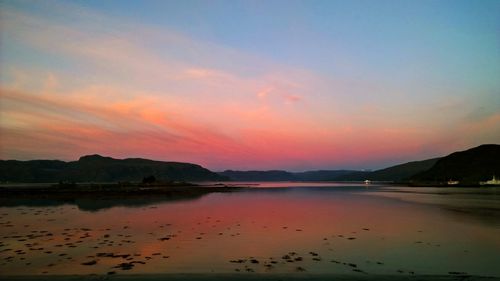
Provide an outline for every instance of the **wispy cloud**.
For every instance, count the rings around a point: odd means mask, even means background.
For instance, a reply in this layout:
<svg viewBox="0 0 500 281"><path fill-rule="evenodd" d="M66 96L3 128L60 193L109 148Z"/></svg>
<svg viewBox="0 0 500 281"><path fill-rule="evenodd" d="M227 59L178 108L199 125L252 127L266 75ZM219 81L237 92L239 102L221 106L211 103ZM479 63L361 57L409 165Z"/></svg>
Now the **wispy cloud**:
<svg viewBox="0 0 500 281"><path fill-rule="evenodd" d="M494 129L497 116L456 127L466 117L453 106L447 106L447 98L442 102L430 101L419 105L425 111L415 109L415 100L407 100L406 91L418 91L377 81L327 76L310 70L279 63L228 47L190 37L174 30L163 27L131 23L123 19L114 19L69 3L36 2L45 13L28 12L3 3L0 20L2 41L2 53L0 100L0 158L54 158L73 159L85 153L100 153L118 157L139 156L157 159L196 162L214 168L249 168L356 167L390 161L396 153L399 158L424 151L428 155L447 150L443 147L428 153L427 144L444 141L443 131L454 124L456 129L448 130L455 137L465 133L486 136L480 140L498 139L500 133ZM464 146L477 143L476 137L462 137ZM30 63L24 63L26 54L35 56ZM451 120L439 118L446 111ZM462 104L469 100L456 98Z"/></svg>

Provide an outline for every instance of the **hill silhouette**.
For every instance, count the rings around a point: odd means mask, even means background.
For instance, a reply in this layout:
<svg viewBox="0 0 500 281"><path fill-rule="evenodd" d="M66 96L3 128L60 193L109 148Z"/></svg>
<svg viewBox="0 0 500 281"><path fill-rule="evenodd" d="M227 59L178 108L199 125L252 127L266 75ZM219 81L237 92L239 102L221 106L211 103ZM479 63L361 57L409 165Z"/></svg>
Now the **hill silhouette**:
<svg viewBox="0 0 500 281"><path fill-rule="evenodd" d="M431 168L436 163L439 158L434 158L426 160L409 162L374 171L339 170L322 170L299 172L291 172L280 170L258 171L240 171L228 170L218 173L227 177L234 181L363 181L367 179L374 181L393 181L398 182L407 180L413 175Z"/></svg>
<svg viewBox="0 0 500 281"><path fill-rule="evenodd" d="M313 171L297 172L293 174L302 181L333 181L338 180L338 178L344 175L350 174L358 171L352 170L315 170Z"/></svg>
<svg viewBox="0 0 500 281"><path fill-rule="evenodd" d="M281 170L259 171L240 171L228 170L218 173L235 181L362 181L367 180L406 183L410 183L414 185L441 185L446 183L450 179L459 181L465 185L478 185L480 181L490 180L493 176L500 177L500 145L492 144L486 144L465 151L453 153L447 156L418 161L414 161L385 168L373 171L331 170L308 171L302 172L290 172Z"/></svg>
<svg viewBox="0 0 500 281"><path fill-rule="evenodd" d="M157 179L161 180L178 181L213 181L228 180L226 178L198 165L189 163L157 161L139 158L116 159L99 155L88 155L82 157L77 161L66 162L57 160L33 160L29 161L7 160L0 160L0 181L5 182L29 182L36 183L65 181L78 182L107 182L130 181L141 181L144 177L153 176Z"/></svg>
<svg viewBox="0 0 500 281"><path fill-rule="evenodd" d="M83 156L77 161L66 162L58 160L33 160L29 161L7 160L0 160L0 182L30 182L35 183L67 181L74 182L112 182L127 181L138 182L145 178L150 177L163 181L222 181L226 180L241 181L361 181L365 180L398 182L416 185L443 185L449 180L457 181L465 185L476 185L481 181L490 180L493 176L500 177L500 145L494 144L486 144L464 151L456 152L444 157L410 162L374 171L332 170L322 170L299 172L290 172L282 170L258 171L241 171L227 170L223 172L215 173L198 165L189 163L155 161L141 158L116 159L99 155L91 155Z"/></svg>
<svg viewBox="0 0 500 281"><path fill-rule="evenodd" d="M431 168L440 158L435 158L419 161L414 161L402 164L397 165L382 169L368 172L364 171L355 172L338 177L337 180L342 181L361 181L365 180L378 181L390 181L399 182L407 180L411 177L420 172L425 171Z"/></svg>
<svg viewBox="0 0 500 281"><path fill-rule="evenodd" d="M243 171L227 170L222 172L218 172L219 175L225 176L229 178L234 181L292 181L297 180L293 174L293 173L287 171L279 170L257 171Z"/></svg>
<svg viewBox="0 0 500 281"><path fill-rule="evenodd" d="M492 144L486 144L463 151L453 153L440 159L429 169L416 174L410 178L411 182L416 183L444 183L449 180L460 181L460 183L465 185L470 184L476 185L481 181L485 181L491 179L494 175L500 177L500 145Z"/></svg>
<svg viewBox="0 0 500 281"><path fill-rule="evenodd" d="M349 174L355 171L349 170L320 170L300 172L291 172L280 170L256 171L258 170L248 171L243 171L225 170L227 171L219 172L219 174L227 177L234 181L329 181L336 180L339 176Z"/></svg>

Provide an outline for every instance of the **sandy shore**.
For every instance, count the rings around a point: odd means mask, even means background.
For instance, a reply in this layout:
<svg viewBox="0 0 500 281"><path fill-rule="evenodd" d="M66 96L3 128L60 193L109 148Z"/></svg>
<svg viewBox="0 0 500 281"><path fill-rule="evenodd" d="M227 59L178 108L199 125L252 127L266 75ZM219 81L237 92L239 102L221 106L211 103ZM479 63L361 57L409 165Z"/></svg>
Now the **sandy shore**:
<svg viewBox="0 0 500 281"><path fill-rule="evenodd" d="M54 275L42 276L38 275L30 276L3 276L2 280L20 280L24 281L37 280L64 280L75 281L80 280L84 281L91 280L118 280L131 281L148 280L153 281L157 280L192 281L244 280L248 281L261 280L271 280L275 281L296 280L308 280L319 281L324 280L347 281L353 281L357 280L364 281L386 280L389 281L406 280L415 281L419 280L424 281L464 280L475 281L477 280L486 281L500 280L500 277L487 277L463 275L413 275L409 276L389 275L346 275L324 274L309 274L305 273L291 274L234 274L230 273L226 274L140 274L114 275L110 276L104 275Z"/></svg>

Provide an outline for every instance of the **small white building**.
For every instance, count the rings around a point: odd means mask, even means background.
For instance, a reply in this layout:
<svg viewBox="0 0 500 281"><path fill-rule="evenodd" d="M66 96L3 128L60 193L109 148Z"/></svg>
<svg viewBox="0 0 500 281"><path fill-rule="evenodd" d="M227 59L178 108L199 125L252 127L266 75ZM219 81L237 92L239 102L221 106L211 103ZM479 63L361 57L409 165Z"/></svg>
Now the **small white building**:
<svg viewBox="0 0 500 281"><path fill-rule="evenodd" d="M497 179L495 175L494 175L492 179L484 182L480 182L481 185L500 185L500 179Z"/></svg>

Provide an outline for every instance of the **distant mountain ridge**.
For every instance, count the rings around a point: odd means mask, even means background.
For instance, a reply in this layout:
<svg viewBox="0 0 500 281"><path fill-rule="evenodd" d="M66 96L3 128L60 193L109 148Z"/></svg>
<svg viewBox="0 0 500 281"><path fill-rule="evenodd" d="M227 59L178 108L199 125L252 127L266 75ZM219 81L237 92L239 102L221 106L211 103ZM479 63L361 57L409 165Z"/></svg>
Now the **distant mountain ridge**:
<svg viewBox="0 0 500 281"><path fill-rule="evenodd" d="M227 170L222 172L218 172L219 175L225 176L229 178L234 181L292 181L296 179L292 173L287 171L279 170L275 170L259 171L255 170L245 171L241 171Z"/></svg>
<svg viewBox="0 0 500 281"><path fill-rule="evenodd" d="M500 177L500 144L485 144L468 150L456 152L444 157L410 162L374 171L336 170L322 170L299 172L290 172L281 170L259 171L240 171L228 170L216 173L195 164L175 162L166 162L137 158L117 159L96 155L82 156L78 161L42 160L21 161L15 160L0 160L0 182L56 182L60 181L93 182L141 181L143 177L152 176L161 180L184 181L223 181L227 180L240 181L361 181L368 180L407 183L415 185L446 185L449 180L456 181L464 185L477 185L481 181L490 180L493 176Z"/></svg>
<svg viewBox="0 0 500 281"><path fill-rule="evenodd" d="M429 169L416 174L411 177L410 181L414 183L435 183L440 184L450 181L457 181L461 184L466 185L470 184L475 185L480 182L492 179L493 176L500 177L500 145L494 144L486 144L477 147L462 151L452 153L440 159Z"/></svg>
<svg viewBox="0 0 500 281"><path fill-rule="evenodd" d="M453 153L447 156L418 161L409 162L373 171L331 170L312 171L300 172L289 172L280 170L262 171L238 171L228 170L218 173L235 181L362 181L366 180L375 181L381 181L405 183L416 185L447 185L448 180L458 181L461 185L478 185L480 181L491 180L493 176L500 177L500 145L494 144L486 144L463 151Z"/></svg>
<svg viewBox="0 0 500 281"><path fill-rule="evenodd" d="M82 182L107 182L130 181L141 181L143 177L152 176L161 180L184 181L215 181L228 180L226 178L198 165L189 163L157 161L139 158L116 159L95 154L91 155L83 156L77 161L66 162L58 160L32 160L28 161L8 160L0 160L0 181L5 182L31 182L36 183L65 181Z"/></svg>
<svg viewBox="0 0 500 281"><path fill-rule="evenodd" d="M407 180L411 177L418 173L425 171L431 168L440 158L434 158L420 161L414 161L405 163L374 171L368 172L361 171L352 173L338 177L336 180L341 181L361 181L365 180L378 181L392 181L399 182Z"/></svg>
<svg viewBox="0 0 500 281"><path fill-rule="evenodd" d="M409 162L374 171L340 170L323 170L299 172L291 172L280 170L258 171L240 171L228 170L218 173L227 177L234 181L362 181L366 180L377 181L402 181L407 180L413 175L431 168L440 158L434 158L426 160Z"/></svg>
<svg viewBox="0 0 500 281"><path fill-rule="evenodd" d="M338 178L351 173L356 172L355 170L312 170L314 171L296 172L293 174L300 179L302 181L330 181L338 179Z"/></svg>
<svg viewBox="0 0 500 281"><path fill-rule="evenodd" d="M226 170L217 174L227 177L234 181L327 181L334 180L340 176L350 174L356 171L350 170L320 170L300 172L291 172L280 170L256 171L242 171Z"/></svg>

